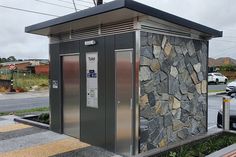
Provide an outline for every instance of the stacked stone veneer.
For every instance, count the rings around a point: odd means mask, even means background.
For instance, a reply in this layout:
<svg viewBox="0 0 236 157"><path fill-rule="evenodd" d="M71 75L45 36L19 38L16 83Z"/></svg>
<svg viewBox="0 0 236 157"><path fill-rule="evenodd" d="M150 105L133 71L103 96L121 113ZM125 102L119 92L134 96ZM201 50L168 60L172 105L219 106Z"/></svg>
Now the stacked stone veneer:
<svg viewBox="0 0 236 157"><path fill-rule="evenodd" d="M140 110L140 148L142 152L155 148L162 147L187 139L199 134L205 133L207 127L206 123L207 119L207 80L207 54L208 52L207 41L194 40L177 37L167 36L143 32L141 34L140 79L141 83Z"/></svg>

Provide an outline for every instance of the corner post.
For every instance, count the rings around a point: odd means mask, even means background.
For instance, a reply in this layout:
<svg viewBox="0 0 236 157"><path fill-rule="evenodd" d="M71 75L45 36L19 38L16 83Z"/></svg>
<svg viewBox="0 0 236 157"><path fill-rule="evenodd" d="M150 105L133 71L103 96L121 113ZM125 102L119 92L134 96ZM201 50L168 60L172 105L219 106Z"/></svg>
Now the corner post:
<svg viewBox="0 0 236 157"><path fill-rule="evenodd" d="M230 100L232 100L228 97L223 97L223 120L222 118L223 127L224 131L229 131L230 127Z"/></svg>

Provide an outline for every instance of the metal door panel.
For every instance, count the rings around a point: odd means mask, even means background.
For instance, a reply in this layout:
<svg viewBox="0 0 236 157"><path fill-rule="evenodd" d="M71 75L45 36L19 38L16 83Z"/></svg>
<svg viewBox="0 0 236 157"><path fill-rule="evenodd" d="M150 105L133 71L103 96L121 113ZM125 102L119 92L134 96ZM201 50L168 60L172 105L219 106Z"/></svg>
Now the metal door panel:
<svg viewBox="0 0 236 157"><path fill-rule="evenodd" d="M106 144L106 124L105 126L106 119L106 115L105 117L106 111L106 77L105 68L106 64L105 59L106 57L104 51L104 37L99 38L80 41L81 45L80 49L81 59L81 113L81 134L80 140L84 142L92 145L101 147L105 148ZM84 43L94 40L98 44L88 46ZM92 61L95 57L97 61L92 64L88 62L87 57L92 57ZM92 91L92 95L88 96ZM90 80L87 79L94 79Z"/></svg>
<svg viewBox="0 0 236 157"><path fill-rule="evenodd" d="M63 126L64 134L66 134L73 137L79 138L80 136L80 70L79 55L69 55L67 56L63 56L62 59L62 65L63 85Z"/></svg>
<svg viewBox="0 0 236 157"><path fill-rule="evenodd" d="M118 50L120 51L116 51L116 63L115 67L116 79L116 152L122 154L127 155L131 155L132 137L132 84L132 75L133 71L132 64L132 50Z"/></svg>

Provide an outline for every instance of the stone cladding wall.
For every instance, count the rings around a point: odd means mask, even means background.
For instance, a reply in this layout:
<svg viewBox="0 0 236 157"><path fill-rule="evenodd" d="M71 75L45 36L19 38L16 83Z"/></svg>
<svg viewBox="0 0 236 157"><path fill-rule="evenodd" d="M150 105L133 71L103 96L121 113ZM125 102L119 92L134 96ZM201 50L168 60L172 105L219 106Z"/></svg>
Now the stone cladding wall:
<svg viewBox="0 0 236 157"><path fill-rule="evenodd" d="M207 41L195 40L177 37L161 35L151 33L141 32L140 77L139 75L141 89L140 104L140 145L141 153L151 149L162 147L185 140L197 135L206 133L207 123L207 71L208 46Z"/></svg>

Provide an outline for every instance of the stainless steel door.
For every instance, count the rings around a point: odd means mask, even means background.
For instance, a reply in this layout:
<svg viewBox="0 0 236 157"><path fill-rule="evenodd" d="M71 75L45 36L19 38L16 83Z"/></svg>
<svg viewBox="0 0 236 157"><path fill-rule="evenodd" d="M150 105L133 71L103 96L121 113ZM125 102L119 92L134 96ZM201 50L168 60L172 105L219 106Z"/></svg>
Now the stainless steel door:
<svg viewBox="0 0 236 157"><path fill-rule="evenodd" d="M131 155L132 143L132 107L131 109L132 101L132 75L133 71L132 64L132 50L117 50L116 52L115 50L116 56L116 63L115 67L116 81L116 152L125 155Z"/></svg>
<svg viewBox="0 0 236 157"><path fill-rule="evenodd" d="M80 68L79 55L73 55L69 56L62 56L62 63L63 83L63 126L64 134L66 134L73 137L78 138L80 137Z"/></svg>

